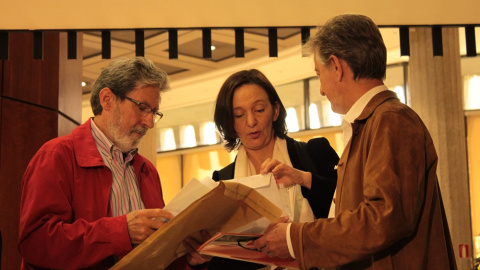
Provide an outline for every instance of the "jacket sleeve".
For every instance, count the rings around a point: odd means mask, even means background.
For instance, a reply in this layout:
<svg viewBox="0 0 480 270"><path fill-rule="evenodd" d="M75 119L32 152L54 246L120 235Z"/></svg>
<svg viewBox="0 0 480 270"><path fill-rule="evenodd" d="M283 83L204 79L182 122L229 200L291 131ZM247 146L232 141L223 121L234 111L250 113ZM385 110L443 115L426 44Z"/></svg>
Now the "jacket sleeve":
<svg viewBox="0 0 480 270"><path fill-rule="evenodd" d="M229 180L234 178L235 164L237 163L234 161L225 167L220 170L215 170L212 175L212 179L217 182L221 180Z"/></svg>
<svg viewBox="0 0 480 270"><path fill-rule="evenodd" d="M25 262L29 264L44 268L67 269L76 269L88 267L104 263L108 257L114 255L121 257L128 253L132 248L129 237L125 215L117 217L105 217L107 213L100 210L96 210L103 213L102 217L93 217L89 220L76 217L75 206L73 202L74 190L79 183L74 179L74 160L73 153L63 148L58 149L40 150L31 161L23 177L22 194L20 209L20 221L19 250ZM82 209L100 208L95 195L88 195L89 199L82 201ZM94 179L81 179L85 181L98 181L103 179L96 178ZM95 190L86 190L88 194L94 194Z"/></svg>

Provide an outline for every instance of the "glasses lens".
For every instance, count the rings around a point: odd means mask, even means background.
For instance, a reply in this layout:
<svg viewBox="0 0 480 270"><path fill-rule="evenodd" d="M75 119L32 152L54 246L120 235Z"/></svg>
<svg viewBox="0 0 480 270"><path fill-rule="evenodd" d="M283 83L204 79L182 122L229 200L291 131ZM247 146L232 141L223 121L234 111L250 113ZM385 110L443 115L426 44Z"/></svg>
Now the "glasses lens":
<svg viewBox="0 0 480 270"><path fill-rule="evenodd" d="M161 118L161 117L158 113L154 113L153 115L154 119L154 122L157 123Z"/></svg>

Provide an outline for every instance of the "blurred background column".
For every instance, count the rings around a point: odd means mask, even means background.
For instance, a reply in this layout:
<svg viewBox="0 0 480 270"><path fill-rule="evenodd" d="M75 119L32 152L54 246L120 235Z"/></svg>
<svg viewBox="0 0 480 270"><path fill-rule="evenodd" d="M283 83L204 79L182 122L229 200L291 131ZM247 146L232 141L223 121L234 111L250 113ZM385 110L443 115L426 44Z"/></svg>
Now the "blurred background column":
<svg viewBox="0 0 480 270"><path fill-rule="evenodd" d="M409 31L410 39L409 85L410 103L413 109L420 115L430 132L436 148L439 160L437 172L452 239L457 261L458 269L472 269L472 233L470 213L470 203L467 161L466 140L462 80L460 64L459 38L458 27L442 27L440 44L438 38L432 39L432 27L411 27ZM438 55L439 51L443 55Z"/></svg>

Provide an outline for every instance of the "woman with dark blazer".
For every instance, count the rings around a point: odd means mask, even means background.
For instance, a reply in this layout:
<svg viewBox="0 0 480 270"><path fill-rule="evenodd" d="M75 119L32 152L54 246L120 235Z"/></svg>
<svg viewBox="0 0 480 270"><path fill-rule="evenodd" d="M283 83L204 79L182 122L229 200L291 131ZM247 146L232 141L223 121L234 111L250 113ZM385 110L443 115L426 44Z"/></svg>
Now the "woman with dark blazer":
<svg viewBox="0 0 480 270"><path fill-rule="evenodd" d="M275 89L268 79L260 71L253 69L238 72L230 76L223 84L217 97L214 118L216 126L224 140L227 151L238 150L235 161L219 171L214 171L212 178L216 181L252 176L267 171L272 171L274 178L276 170L282 170L285 177L275 180L288 188L293 216L289 218L294 221L312 221L317 218L327 218L336 186L336 172L334 168L340 158L325 138L315 138L306 143L297 141L287 136L286 119L286 111ZM214 258L210 261L208 269L258 269L265 266L261 265L219 258Z"/></svg>

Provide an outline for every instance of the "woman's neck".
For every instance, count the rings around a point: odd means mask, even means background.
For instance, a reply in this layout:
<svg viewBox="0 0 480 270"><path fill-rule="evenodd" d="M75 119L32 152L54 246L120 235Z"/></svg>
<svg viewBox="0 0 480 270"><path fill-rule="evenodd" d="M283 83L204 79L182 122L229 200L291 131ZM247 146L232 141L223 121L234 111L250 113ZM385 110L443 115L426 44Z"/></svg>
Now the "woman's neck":
<svg viewBox="0 0 480 270"><path fill-rule="evenodd" d="M275 144L275 139L273 139L268 145L261 149L253 150L255 149L246 149L247 156L250 161L254 165L256 173L258 174L260 172L260 168L263 162L268 158L272 158Z"/></svg>

